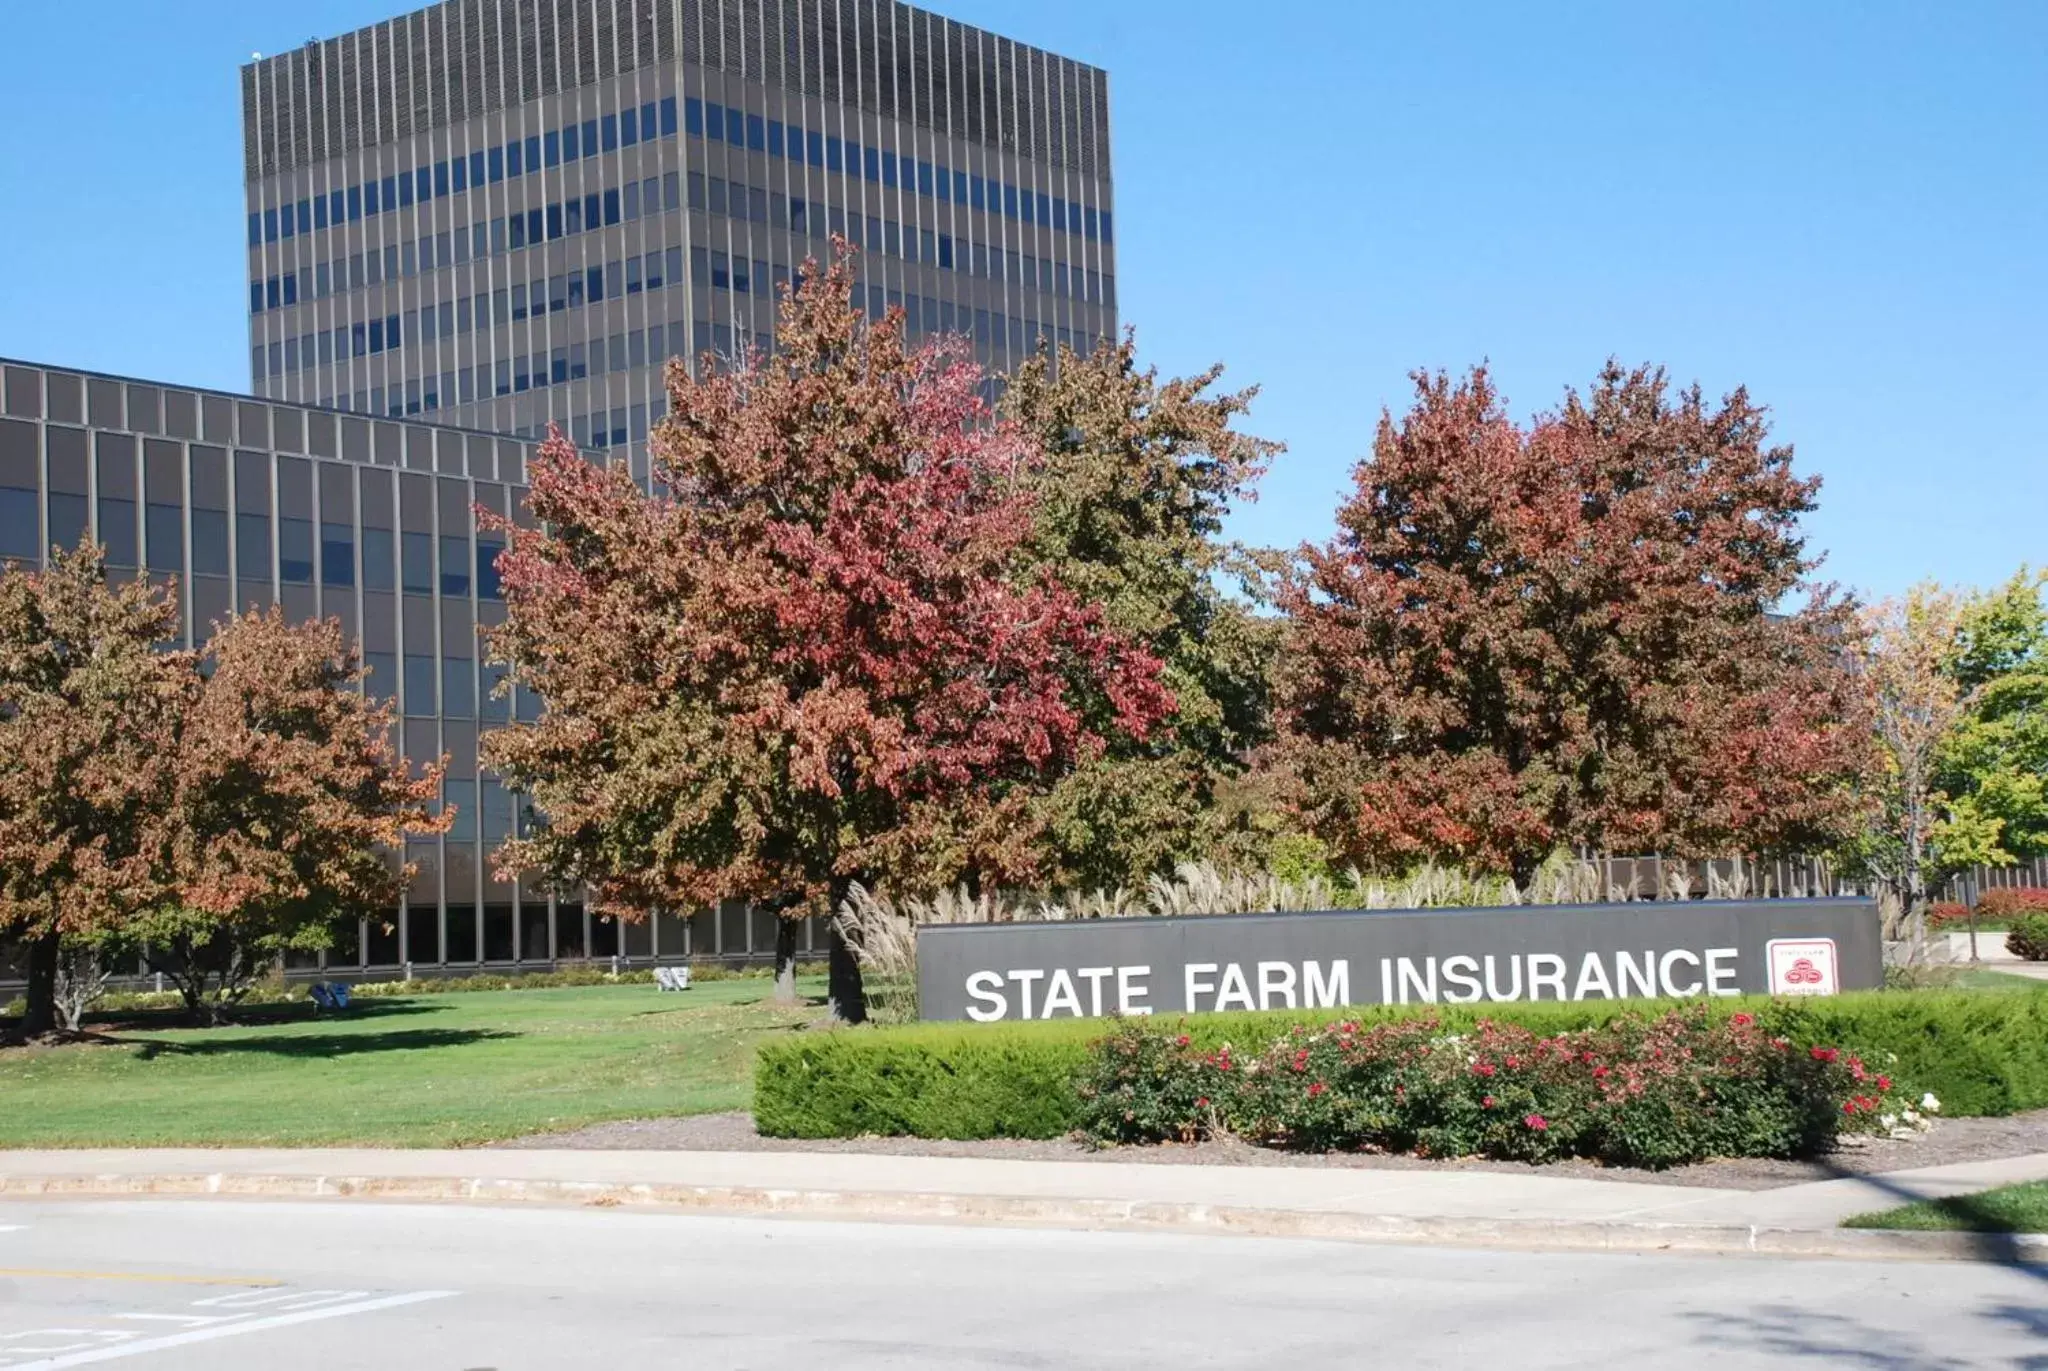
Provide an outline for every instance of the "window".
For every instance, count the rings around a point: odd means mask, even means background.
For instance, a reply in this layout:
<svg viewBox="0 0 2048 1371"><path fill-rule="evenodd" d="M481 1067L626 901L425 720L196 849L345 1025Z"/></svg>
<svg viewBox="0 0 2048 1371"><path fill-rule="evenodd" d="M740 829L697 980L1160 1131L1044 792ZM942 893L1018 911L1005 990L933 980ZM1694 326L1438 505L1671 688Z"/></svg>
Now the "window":
<svg viewBox="0 0 2048 1371"><path fill-rule="evenodd" d="M395 654L384 652L364 652L363 661L369 671L364 684L365 695L374 700L392 701L398 698L399 679L398 660Z"/></svg>
<svg viewBox="0 0 2048 1371"><path fill-rule="evenodd" d="M433 656L407 653L403 660L403 682L404 714L418 717L432 717L435 712L436 699L435 660Z"/></svg>
<svg viewBox="0 0 2048 1371"><path fill-rule="evenodd" d="M354 531L349 524L323 521L321 528L321 580L323 585L340 588L353 587L355 579L355 558Z"/></svg>
<svg viewBox="0 0 2048 1371"><path fill-rule="evenodd" d="M475 714L475 664L473 658L449 656L443 659L443 714L450 718L472 718Z"/></svg>
<svg viewBox="0 0 2048 1371"><path fill-rule="evenodd" d="M405 593L428 595L433 592L432 539L430 534L408 532L401 535L402 572L401 583Z"/></svg>
<svg viewBox="0 0 2048 1371"><path fill-rule="evenodd" d="M693 136L702 136L704 132L704 102L696 97L686 97L684 101L684 126L687 133ZM256 235L255 216L251 215L251 228L252 246Z"/></svg>
<svg viewBox="0 0 2048 1371"><path fill-rule="evenodd" d="M362 533L363 555L362 575L364 589L390 592L395 587L394 572L395 552L393 535L389 529L365 527Z"/></svg>
<svg viewBox="0 0 2048 1371"><path fill-rule="evenodd" d="M469 564L470 560L469 539L465 536L445 536L441 537L441 566L440 585L442 596L468 597L470 585Z"/></svg>
<svg viewBox="0 0 2048 1371"><path fill-rule="evenodd" d="M309 519L284 516L279 518L279 575L281 580L288 583L311 584L314 578L313 526Z"/></svg>
<svg viewBox="0 0 2048 1371"><path fill-rule="evenodd" d="M237 568L239 576L245 581L256 583L257 587L267 586L271 573L270 521L267 514L242 512L236 515Z"/></svg>
<svg viewBox="0 0 2048 1371"><path fill-rule="evenodd" d="M504 551L504 544L494 536L479 534L476 544L477 578L477 594L480 599L497 600L503 598L497 567L497 560L500 553Z"/></svg>

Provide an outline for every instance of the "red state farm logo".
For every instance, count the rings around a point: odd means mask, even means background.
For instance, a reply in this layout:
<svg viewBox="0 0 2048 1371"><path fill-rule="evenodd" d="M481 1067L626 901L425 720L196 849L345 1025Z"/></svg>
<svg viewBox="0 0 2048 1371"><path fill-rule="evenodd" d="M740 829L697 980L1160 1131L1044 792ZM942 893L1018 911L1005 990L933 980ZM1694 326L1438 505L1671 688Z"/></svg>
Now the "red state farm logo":
<svg viewBox="0 0 2048 1371"><path fill-rule="evenodd" d="M1837 993L1840 989L1836 945L1833 939L1775 939L1766 944L1771 992L1775 994L1800 995L1825 995Z"/></svg>

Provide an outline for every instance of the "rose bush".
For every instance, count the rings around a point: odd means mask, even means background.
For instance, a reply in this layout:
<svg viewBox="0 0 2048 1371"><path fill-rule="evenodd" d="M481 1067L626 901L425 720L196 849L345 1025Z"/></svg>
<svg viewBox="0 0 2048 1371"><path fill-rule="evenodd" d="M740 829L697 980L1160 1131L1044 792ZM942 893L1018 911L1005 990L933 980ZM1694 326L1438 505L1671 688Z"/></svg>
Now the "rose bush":
<svg viewBox="0 0 2048 1371"><path fill-rule="evenodd" d="M1125 1024L1093 1047L1081 1084L1083 1132L1102 1144L1197 1139L1223 1127L1258 1145L1313 1151L1376 1150L1442 1157L1478 1156L1539 1162L1582 1156L1613 1164L1660 1168L1715 1157L1804 1157L1824 1152L1843 1134L1896 1128L1891 1077L1837 1047L1797 1048L1742 1013L1717 1020L1700 1007L1618 1019L1602 1027L1547 1034L1514 1024L1483 1021L1466 1033L1445 1032L1437 1018L1297 1027L1255 1051L1198 1050L1184 1034L1141 1022Z"/></svg>

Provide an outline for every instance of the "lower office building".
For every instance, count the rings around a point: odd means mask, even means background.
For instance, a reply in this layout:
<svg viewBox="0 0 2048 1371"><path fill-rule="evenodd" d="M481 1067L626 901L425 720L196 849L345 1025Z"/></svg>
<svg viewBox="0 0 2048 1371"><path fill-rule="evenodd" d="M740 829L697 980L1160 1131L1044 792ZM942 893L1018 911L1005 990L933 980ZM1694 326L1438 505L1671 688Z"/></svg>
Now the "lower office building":
<svg viewBox="0 0 2048 1371"><path fill-rule="evenodd" d="M402 751L411 758L449 757L444 799L457 811L451 832L407 845L418 872L400 906L365 920L328 953L296 960L293 970L350 976L408 967L419 973L546 968L593 959L642 965L693 958L766 959L774 947L773 915L739 905L624 924L592 915L579 901L551 896L538 882L498 880L487 857L517 822L512 798L478 763L479 734L539 710L534 697L493 698L497 671L482 660L477 633L505 617L494 564L503 539L476 527L477 506L522 517L526 440L0 359L0 558L39 566L52 545L73 546L88 532L106 548L112 574L178 583L185 646L203 644L212 622L243 607L279 603L290 618L335 617L361 642L371 692L398 702ZM820 930L806 929L803 945L823 947Z"/></svg>

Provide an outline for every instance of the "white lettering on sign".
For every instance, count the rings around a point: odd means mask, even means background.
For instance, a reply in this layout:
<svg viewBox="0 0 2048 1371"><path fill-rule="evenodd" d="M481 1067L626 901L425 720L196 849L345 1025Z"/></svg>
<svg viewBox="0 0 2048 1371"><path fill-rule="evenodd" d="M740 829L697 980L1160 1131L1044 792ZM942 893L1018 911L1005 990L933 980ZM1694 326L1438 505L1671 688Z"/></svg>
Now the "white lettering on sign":
<svg viewBox="0 0 2048 1371"><path fill-rule="evenodd" d="M1330 970L1325 974L1322 964L1314 961L1305 961L1302 965L1302 975L1304 1007L1317 1007L1332 1008L1350 1003L1349 980L1349 961L1338 959L1330 963Z"/></svg>
<svg viewBox="0 0 2048 1371"><path fill-rule="evenodd" d="M1738 995L1740 949L1733 947L1575 953L1576 965L1564 955L1550 952L1379 958L1380 1003L1469 1003L1538 1000L1576 1001L1658 996ZM965 977L966 1017L975 1021L1151 1014L1150 965L978 970ZM1188 1012L1328 1008L1353 1004L1350 960L1339 958L1323 961L1191 962L1182 967L1182 1005ZM1779 954L1795 979L1811 975L1804 967L1826 960L1812 940Z"/></svg>
<svg viewBox="0 0 2048 1371"><path fill-rule="evenodd" d="M1143 1002L1149 995L1149 989L1137 980L1141 977L1150 977L1151 966L1121 966L1116 969L1118 988L1118 1013L1125 1015L1149 1015L1153 1010Z"/></svg>

